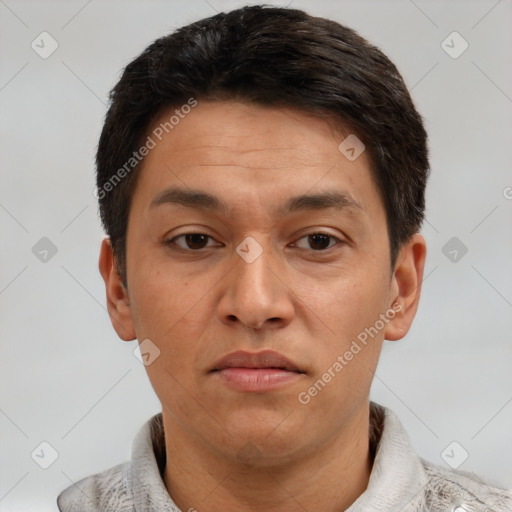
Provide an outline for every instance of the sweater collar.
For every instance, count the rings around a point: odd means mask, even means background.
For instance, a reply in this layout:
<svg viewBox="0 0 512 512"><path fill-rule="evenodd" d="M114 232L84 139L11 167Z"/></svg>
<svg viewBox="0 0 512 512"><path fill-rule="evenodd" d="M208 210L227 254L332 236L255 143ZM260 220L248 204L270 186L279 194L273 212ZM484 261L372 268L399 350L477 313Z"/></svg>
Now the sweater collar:
<svg viewBox="0 0 512 512"><path fill-rule="evenodd" d="M367 489L345 512L404 510L420 493L427 483L427 476L420 459L411 449L407 435L396 415L390 410L374 402L370 402L370 448L374 454L374 462ZM132 447L132 459L128 469L127 482L132 491L136 512L144 512L155 509L164 512L181 512L168 493L163 480L163 473L165 466L165 443L162 414L158 412L140 430L134 440Z"/></svg>

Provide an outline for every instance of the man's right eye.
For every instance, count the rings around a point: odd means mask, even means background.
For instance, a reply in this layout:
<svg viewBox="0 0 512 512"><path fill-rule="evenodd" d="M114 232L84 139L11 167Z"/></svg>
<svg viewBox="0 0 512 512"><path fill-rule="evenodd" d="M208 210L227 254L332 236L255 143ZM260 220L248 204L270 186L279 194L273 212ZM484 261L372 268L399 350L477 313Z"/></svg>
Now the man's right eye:
<svg viewBox="0 0 512 512"><path fill-rule="evenodd" d="M213 240L213 238L203 233L186 233L184 234L178 235L170 239L165 242L166 245L175 245L182 249L187 250L196 251L210 246L207 246L208 239ZM176 242L179 240L183 241L180 243Z"/></svg>

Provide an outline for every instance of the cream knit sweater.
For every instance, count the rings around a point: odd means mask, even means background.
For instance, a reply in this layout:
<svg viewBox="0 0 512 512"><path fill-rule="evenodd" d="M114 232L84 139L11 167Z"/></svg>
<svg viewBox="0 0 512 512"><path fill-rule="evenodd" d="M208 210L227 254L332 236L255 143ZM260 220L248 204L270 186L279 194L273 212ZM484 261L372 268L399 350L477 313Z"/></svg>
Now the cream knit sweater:
<svg viewBox="0 0 512 512"><path fill-rule="evenodd" d="M432 464L422 459L412 451L406 434L396 415L389 410L371 401L370 408L370 441L376 451L374 463L367 489L345 512L512 512L512 493L495 487L468 473L446 469ZM156 414L139 431L133 443L131 460L101 473L85 478L62 492L57 499L60 512L183 512L175 504L167 491L161 476L165 463L164 437L161 414ZM318 511L322 510L321 497L318 498Z"/></svg>

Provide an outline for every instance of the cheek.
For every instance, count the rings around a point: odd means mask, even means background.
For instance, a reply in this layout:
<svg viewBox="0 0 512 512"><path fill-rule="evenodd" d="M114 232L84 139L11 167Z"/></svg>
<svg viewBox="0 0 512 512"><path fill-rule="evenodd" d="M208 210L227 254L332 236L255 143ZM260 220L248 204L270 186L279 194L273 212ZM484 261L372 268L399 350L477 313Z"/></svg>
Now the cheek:
<svg viewBox="0 0 512 512"><path fill-rule="evenodd" d="M206 319L207 315L202 309L204 302L198 302L198 291L189 286L179 286L161 279L146 284L137 298L140 306L136 308L135 320L137 333L141 332L146 337L152 340L160 350L159 356L146 370L154 391L176 421L184 421L188 417L192 418L200 412L193 407L196 401L195 394L196 387L194 369L204 329L201 319Z"/></svg>
<svg viewBox="0 0 512 512"><path fill-rule="evenodd" d="M338 273L343 277L319 280L301 278L296 280L296 284L293 288L296 295L305 308L305 312L309 310L308 317L314 320L323 329L324 335L331 339L338 340L345 340L357 336L361 330L374 324L380 313L384 311L386 300L386 283L379 272L363 272L359 269L348 269L344 268Z"/></svg>
<svg viewBox="0 0 512 512"><path fill-rule="evenodd" d="M202 300L208 287L202 286L200 281L188 281L180 277L179 273L169 274L156 271L144 271L140 269L131 292L132 311L135 328L139 339L150 338L161 350L160 362L165 363L165 367L174 372L189 368L192 362L195 347L201 337L200 333L204 328L203 322L207 321L207 314L203 311L206 301Z"/></svg>
<svg viewBox="0 0 512 512"><path fill-rule="evenodd" d="M380 330L376 333L371 329L379 319L379 315L384 311L383 306L384 287L376 293L376 281L366 283L345 283L332 287L326 297L317 295L318 318L316 322L323 335L317 337L318 347L315 351L315 371L302 391L302 405L306 402L305 409L321 423L325 421L333 427L341 427L346 420L368 396L381 349L384 330Z"/></svg>
<svg viewBox="0 0 512 512"><path fill-rule="evenodd" d="M355 268L351 269L345 268L341 278L315 285L312 281L303 285L297 293L314 314L307 313L308 317L317 327L309 327L310 332L316 340L315 359L315 367L316 373L310 381L310 385L321 380L317 387L320 391L314 401L316 406L323 405L317 410L318 414L328 416L332 412L332 407L338 407L343 403L347 408L357 396L363 399L368 392L381 349L384 332L379 322L377 332L374 328L382 313L386 311L387 290L386 275L381 269L374 268L365 272ZM313 389L312 394L316 393L318 389Z"/></svg>

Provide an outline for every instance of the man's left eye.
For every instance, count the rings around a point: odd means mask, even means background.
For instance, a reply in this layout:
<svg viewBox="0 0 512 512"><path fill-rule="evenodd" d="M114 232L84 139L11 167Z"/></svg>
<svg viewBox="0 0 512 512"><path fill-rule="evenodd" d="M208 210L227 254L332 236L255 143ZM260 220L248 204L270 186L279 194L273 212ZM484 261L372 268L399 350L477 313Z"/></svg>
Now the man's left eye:
<svg viewBox="0 0 512 512"><path fill-rule="evenodd" d="M311 248L315 251L321 251L332 247L337 244L343 242L335 236L325 233L320 232L318 233L314 233L304 236L300 240L306 239L306 243L311 247L300 247L307 249ZM336 243L330 244L333 240L337 241Z"/></svg>

